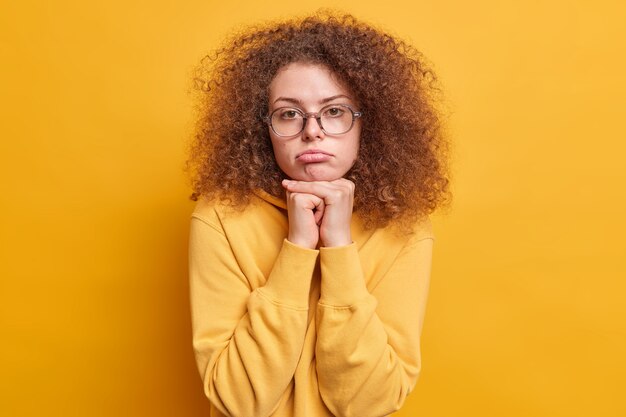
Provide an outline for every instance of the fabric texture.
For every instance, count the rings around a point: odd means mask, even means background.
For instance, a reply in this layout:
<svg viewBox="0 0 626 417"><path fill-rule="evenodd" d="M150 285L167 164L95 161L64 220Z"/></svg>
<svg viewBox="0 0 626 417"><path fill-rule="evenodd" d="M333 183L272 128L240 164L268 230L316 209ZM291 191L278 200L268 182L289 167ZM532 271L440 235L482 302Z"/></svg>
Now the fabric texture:
<svg viewBox="0 0 626 417"><path fill-rule="evenodd" d="M416 223L412 234L401 234L389 229L365 230L355 213L351 226L353 243L346 246L313 250L300 247L287 241L288 224L286 203L260 190L246 209L238 211L216 202L198 201L191 219L189 256L190 289L194 352L206 395L210 399L211 416L255 417L260 416L316 417L321 416L386 416L399 409L416 383L421 367L420 338L429 284L434 236L429 218Z"/></svg>

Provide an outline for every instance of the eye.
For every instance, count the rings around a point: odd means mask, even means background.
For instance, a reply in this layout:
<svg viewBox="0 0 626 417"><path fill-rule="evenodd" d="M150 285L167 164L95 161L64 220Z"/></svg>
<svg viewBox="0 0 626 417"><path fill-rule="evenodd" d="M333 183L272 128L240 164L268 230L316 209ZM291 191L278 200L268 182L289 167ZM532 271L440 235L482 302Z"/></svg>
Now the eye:
<svg viewBox="0 0 626 417"><path fill-rule="evenodd" d="M333 117L341 117L345 112L345 111L342 107L336 106L335 107L331 107L325 110L324 112L324 116Z"/></svg>
<svg viewBox="0 0 626 417"><path fill-rule="evenodd" d="M293 109L285 109L279 112L281 117L279 118L286 120L290 120L298 118L300 116L299 112Z"/></svg>

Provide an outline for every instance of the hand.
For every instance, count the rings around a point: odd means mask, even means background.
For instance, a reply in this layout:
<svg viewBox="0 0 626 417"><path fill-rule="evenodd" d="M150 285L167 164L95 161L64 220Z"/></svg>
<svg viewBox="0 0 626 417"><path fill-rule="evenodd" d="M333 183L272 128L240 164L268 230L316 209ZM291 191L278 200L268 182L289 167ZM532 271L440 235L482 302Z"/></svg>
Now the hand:
<svg viewBox="0 0 626 417"><path fill-rule="evenodd" d="M288 196L303 195L310 199L317 198L316 203L315 224L319 226L318 236L322 246L331 247L348 245L352 243L350 227L352 214L355 184L349 180L342 178L332 181L315 181L309 182L284 180L283 185L287 190ZM290 235L291 233L291 219L290 221ZM313 213L310 208L311 213L313 217Z"/></svg>
<svg viewBox="0 0 626 417"><path fill-rule="evenodd" d="M294 193L286 191L288 213L289 229L288 240L297 245L315 250L319 240L319 227L324 211L324 201L320 198L314 195L303 193Z"/></svg>

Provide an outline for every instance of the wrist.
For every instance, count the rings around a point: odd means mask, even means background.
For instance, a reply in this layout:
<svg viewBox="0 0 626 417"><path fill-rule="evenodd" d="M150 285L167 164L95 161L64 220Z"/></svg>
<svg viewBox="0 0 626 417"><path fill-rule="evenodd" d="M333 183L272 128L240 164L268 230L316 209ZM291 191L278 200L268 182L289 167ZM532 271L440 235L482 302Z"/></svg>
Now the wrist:
<svg viewBox="0 0 626 417"><path fill-rule="evenodd" d="M288 241L293 244L307 249L315 249L317 245L317 241L313 241L309 239L305 239L298 236L294 236L290 235L287 238Z"/></svg>
<svg viewBox="0 0 626 417"><path fill-rule="evenodd" d="M322 247L336 247L347 246L353 243L350 235L347 236L333 237L327 239L323 239L322 242Z"/></svg>

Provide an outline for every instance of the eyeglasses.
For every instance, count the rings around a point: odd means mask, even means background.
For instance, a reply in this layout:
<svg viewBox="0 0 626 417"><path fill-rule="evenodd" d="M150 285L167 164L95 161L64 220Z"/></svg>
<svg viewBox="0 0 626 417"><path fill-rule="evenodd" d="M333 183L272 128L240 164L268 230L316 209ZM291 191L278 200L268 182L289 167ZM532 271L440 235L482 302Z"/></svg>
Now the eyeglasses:
<svg viewBox="0 0 626 417"><path fill-rule="evenodd" d="M277 136L286 137L294 136L300 134L305 128L307 120L311 117L314 117L323 132L330 135L338 135L346 133L352 129L355 119L362 116L362 112L354 111L350 106L343 104L332 104L322 108L319 112L306 113L297 108L289 107L283 107L275 109L269 116L264 117L264 121L269 125L272 130Z"/></svg>

